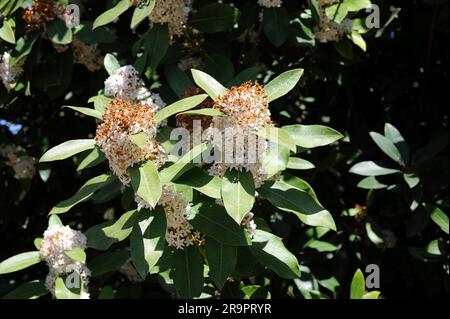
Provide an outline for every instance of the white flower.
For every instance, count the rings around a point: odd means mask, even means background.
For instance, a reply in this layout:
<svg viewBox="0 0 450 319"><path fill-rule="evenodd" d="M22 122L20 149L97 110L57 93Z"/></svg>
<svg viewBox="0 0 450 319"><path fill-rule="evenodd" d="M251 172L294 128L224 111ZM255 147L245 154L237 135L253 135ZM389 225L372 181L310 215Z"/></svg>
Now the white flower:
<svg viewBox="0 0 450 319"><path fill-rule="evenodd" d="M166 235L165 237L168 245L176 248L177 249L183 249L194 244L200 237L200 233L193 228L186 218L186 212L190 205L182 195L168 187L164 185L161 197L158 203L164 208L167 222ZM152 209L152 207L136 194L135 199L138 204L138 209L147 208Z"/></svg>
<svg viewBox="0 0 450 319"><path fill-rule="evenodd" d="M145 87L144 83L140 78L138 73L132 65L126 65L117 70L115 74L110 76L105 82L105 87L104 92L105 96L112 97L117 97L127 101L134 101L137 97L137 93L140 88Z"/></svg>
<svg viewBox="0 0 450 319"><path fill-rule="evenodd" d="M7 90L11 90L11 84L12 84L16 81L19 76L23 71L23 70L22 66L24 61L23 59L19 61L19 62L12 65L11 64L11 57L10 53L6 52L4 52L0 57L0 74L3 84Z"/></svg>
<svg viewBox="0 0 450 319"><path fill-rule="evenodd" d="M282 0L258 0L258 4L262 7L270 8L275 7L281 7L282 3Z"/></svg>
<svg viewBox="0 0 450 319"><path fill-rule="evenodd" d="M89 298L89 293L87 292L87 288L91 272L86 266L86 265L69 257L65 252L77 248L86 249L87 244L87 240L84 234L78 231L72 229L68 226L52 225L45 231L39 250L43 259L45 260L49 268L49 273L46 279L46 288L54 295L55 281L60 275L73 273L74 271L78 273L83 281L82 298Z"/></svg>
<svg viewBox="0 0 450 319"><path fill-rule="evenodd" d="M242 219L241 225L242 225L249 231L252 236L254 236L257 226L253 219L254 218L254 214L251 212L250 212L245 215L243 221Z"/></svg>

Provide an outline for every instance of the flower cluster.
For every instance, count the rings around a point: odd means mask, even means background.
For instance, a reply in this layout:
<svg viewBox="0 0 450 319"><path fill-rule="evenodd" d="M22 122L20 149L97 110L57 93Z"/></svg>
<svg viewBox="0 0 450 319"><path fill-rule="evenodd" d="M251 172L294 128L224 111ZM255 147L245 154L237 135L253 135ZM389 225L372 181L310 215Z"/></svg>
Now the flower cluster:
<svg viewBox="0 0 450 319"><path fill-rule="evenodd" d="M249 231L251 235L254 235L256 230L257 226L253 219L254 218L254 214L251 212L250 212L245 215L243 221L242 219L241 225L242 225Z"/></svg>
<svg viewBox="0 0 450 319"><path fill-rule="evenodd" d="M74 62L78 64L82 64L86 66L89 71L93 72L99 70L103 67L103 61L104 57L98 49L96 44L88 45L81 41L77 38L74 38L71 44L72 49L73 53Z"/></svg>
<svg viewBox="0 0 450 319"><path fill-rule="evenodd" d="M45 260L49 268L49 273L46 279L46 288L54 295L55 286L55 282L58 277L64 274L68 274L74 272L78 273L83 282L81 298L88 299L89 295L87 288L89 280L90 271L85 264L79 261L75 261L66 254L66 252L76 248L86 249L87 240L84 234L78 231L72 229L68 226L52 225L45 231L39 250L43 259Z"/></svg>
<svg viewBox="0 0 450 319"><path fill-rule="evenodd" d="M277 7L281 7L282 3L282 0L258 0L258 4L262 7L270 8Z"/></svg>
<svg viewBox="0 0 450 319"><path fill-rule="evenodd" d="M21 156L18 154L21 150L21 148L14 145L7 145L5 146L1 146L0 155L7 159L6 164L7 165L13 168L16 176L20 179L32 179L35 174L35 159L27 155Z"/></svg>
<svg viewBox="0 0 450 319"><path fill-rule="evenodd" d="M15 82L17 78L23 71L22 65L24 61L23 59L11 65L11 56L9 52L4 52L0 57L0 76L2 80L3 84L8 91L12 88L11 85Z"/></svg>
<svg viewBox="0 0 450 319"><path fill-rule="evenodd" d="M157 1L149 17L151 25L152 26L155 24L168 24L169 34L173 37L180 36L184 33L184 29L191 9L191 0L166 0L164 1Z"/></svg>
<svg viewBox="0 0 450 319"><path fill-rule="evenodd" d="M95 139L97 144L108 160L111 169L119 178L124 185L128 185L130 181L128 172L128 168L142 161L151 160L159 167L165 163L165 152L161 145L154 140L156 133L156 122L154 116L154 105L137 103L133 105L129 102L125 101L120 98L116 98L106 107L103 116L103 122L98 125ZM143 132L149 138L142 148L132 142L129 136Z"/></svg>
<svg viewBox="0 0 450 319"><path fill-rule="evenodd" d="M223 112L226 116L217 116L213 117L211 126L207 131L206 135L214 147L222 153L227 155L214 163L209 170L209 173L214 176L223 177L227 169L233 169L251 171L257 188L260 187L267 177L261 165L267 145L264 139L258 137L255 133L264 127L273 125L269 108L268 107L269 102L268 97L262 86L256 83L246 82L240 86L231 88L226 94L217 99L214 105L215 108ZM231 150L232 156L232 162L227 159ZM216 132L221 132L218 140ZM226 149L231 145L233 149Z"/></svg>
<svg viewBox="0 0 450 319"><path fill-rule="evenodd" d="M158 204L162 206L165 212L167 223L166 233L165 237L168 245L176 248L177 249L183 249L195 243L201 239L201 234L190 225L186 218L186 214L187 210L190 206L189 202L179 193L167 186L163 186L162 194ZM147 208L152 209L152 207L136 194L135 199L138 204L138 209Z"/></svg>
<svg viewBox="0 0 450 319"><path fill-rule="evenodd" d="M153 112L157 112L166 105L162 100L159 95L153 93L145 87L145 83L139 76L139 74L135 68L129 64L118 69L115 74L110 76L105 82L105 88L104 90L105 96L112 97L116 97L132 103L137 102L147 105L151 108Z"/></svg>
<svg viewBox="0 0 450 319"><path fill-rule="evenodd" d="M36 32L46 28L46 24L51 21L58 17L64 18L65 11L65 7L63 5L52 0L35 0L31 6L24 11L23 18L26 24L26 33Z"/></svg>

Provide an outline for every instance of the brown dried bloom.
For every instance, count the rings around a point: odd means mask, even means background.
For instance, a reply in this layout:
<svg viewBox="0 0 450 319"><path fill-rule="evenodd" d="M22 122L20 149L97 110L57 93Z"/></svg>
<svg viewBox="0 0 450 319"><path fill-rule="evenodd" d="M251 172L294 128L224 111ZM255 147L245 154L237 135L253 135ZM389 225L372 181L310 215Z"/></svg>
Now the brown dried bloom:
<svg viewBox="0 0 450 319"><path fill-rule="evenodd" d="M130 182L130 178L128 174L128 168L144 160L152 160L158 167L164 164L165 160L165 152L161 145L155 141L156 129L157 124L154 117L153 106L151 105L138 103L133 106L130 102L123 101L119 98L115 98L106 108L103 117L103 122L97 128L95 140L100 149L104 152L113 173L118 176L122 183L126 185ZM130 139L129 135L137 134L141 132L145 133L149 139L142 148L133 143Z"/></svg>
<svg viewBox="0 0 450 319"><path fill-rule="evenodd" d="M249 81L237 87L232 87L226 94L222 96L215 102L214 107L227 115L228 116L216 118L223 122L224 127L236 126L238 127L258 130L263 127L272 124L270 111L268 107L269 101L268 97L263 87L258 84ZM215 124L219 124L216 120Z"/></svg>
<svg viewBox="0 0 450 319"><path fill-rule="evenodd" d="M166 0L162 1L157 1L149 17L151 25L152 27L155 23L164 24L168 24L169 34L173 37L181 36L183 34L190 10L191 10L191 0Z"/></svg>
<svg viewBox="0 0 450 319"><path fill-rule="evenodd" d="M53 20L64 11L60 4L56 4L53 0L35 0L30 8L28 8L24 11L23 18L26 23L26 28L25 30L27 34L33 32L39 31L46 28L46 23Z"/></svg>
<svg viewBox="0 0 450 319"><path fill-rule="evenodd" d="M103 61L104 57L98 49L96 44L88 45L81 41L77 38L74 38L71 45L73 52L74 62L76 63L85 65L89 71L93 72L99 70L103 67Z"/></svg>

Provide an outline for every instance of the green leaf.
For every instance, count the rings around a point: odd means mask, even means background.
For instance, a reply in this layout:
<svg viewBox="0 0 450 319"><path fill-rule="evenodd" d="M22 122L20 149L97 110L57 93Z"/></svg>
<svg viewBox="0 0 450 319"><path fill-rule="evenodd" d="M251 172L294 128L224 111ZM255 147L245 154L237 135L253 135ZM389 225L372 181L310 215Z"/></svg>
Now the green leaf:
<svg viewBox="0 0 450 319"><path fill-rule="evenodd" d="M207 94L196 95L191 97L185 98L170 105L165 107L158 112L155 117L157 124L164 120L175 114L186 111L193 108L203 102L207 98Z"/></svg>
<svg viewBox="0 0 450 319"><path fill-rule="evenodd" d="M166 184L174 180L175 180L185 172L186 172L188 168L192 168L192 162L199 156L207 149L207 143L205 142L194 147L187 153L181 157L178 161L171 165L161 170L160 175L161 183Z"/></svg>
<svg viewBox="0 0 450 319"><path fill-rule="evenodd" d="M360 181L357 185L357 187L365 189L383 189L389 186L387 185L386 185L377 180L378 179L374 176L369 176Z"/></svg>
<svg viewBox="0 0 450 319"><path fill-rule="evenodd" d="M35 238L33 243L34 243L35 248L38 250L40 249L40 246L42 242L43 238Z"/></svg>
<svg viewBox="0 0 450 319"><path fill-rule="evenodd" d="M142 148L142 147L146 146L145 145L148 141L148 137L146 133L142 132L141 132L137 134L129 135L129 137L130 141L134 143L136 145Z"/></svg>
<svg viewBox="0 0 450 319"><path fill-rule="evenodd" d="M70 140L63 143L50 149L40 158L40 162L49 162L53 161L66 159L76 154L86 150L93 149L95 145L95 139L80 139L78 140Z"/></svg>
<svg viewBox="0 0 450 319"><path fill-rule="evenodd" d="M180 113L177 115L191 115L196 116L200 115L207 116L222 116L226 115L219 110L212 108L205 108L203 109L193 110Z"/></svg>
<svg viewBox="0 0 450 319"><path fill-rule="evenodd" d="M280 238L268 232L257 229L253 240L252 241L253 245L249 247L251 252L260 263L274 271L279 276L286 279L292 279L300 277L300 271L297 259L292 253L287 250Z"/></svg>
<svg viewBox="0 0 450 319"><path fill-rule="evenodd" d="M56 279L55 286L55 297L58 299L81 299L81 284L79 289L69 289L66 285L63 278L59 277ZM79 277L79 281L81 282L81 277Z"/></svg>
<svg viewBox="0 0 450 319"><path fill-rule="evenodd" d="M367 49L367 45L364 39L361 34L357 31L355 31L355 30L351 32L351 39L354 44L360 48L361 48L365 53Z"/></svg>
<svg viewBox="0 0 450 319"><path fill-rule="evenodd" d="M115 56L109 53L107 53L104 58L104 65L106 70L110 76L114 75L117 71L121 67L119 62Z"/></svg>
<svg viewBox="0 0 450 319"><path fill-rule="evenodd" d="M172 271L174 284L177 292L180 297L185 299L190 298L199 297L203 289L204 280L203 269L204 268L202 255L200 253L198 248L195 246L189 246L182 250L177 250L174 254L172 261L173 261L173 267Z"/></svg>
<svg viewBox="0 0 450 319"><path fill-rule="evenodd" d="M81 171L81 170L93 167L100 164L106 160L106 159L103 152L101 152L97 145L96 147L95 145L94 149L81 160L77 168L77 171Z"/></svg>
<svg viewBox="0 0 450 319"><path fill-rule="evenodd" d="M132 18L130 26L131 29L135 29L145 18L148 18L152 11L156 3L156 0L142 0L144 1L140 1L138 5L135 9Z"/></svg>
<svg viewBox="0 0 450 319"><path fill-rule="evenodd" d="M317 250L319 252L333 252L340 249L340 246L337 246L332 244L328 242L313 239L309 241L302 247L304 248L308 248Z"/></svg>
<svg viewBox="0 0 450 319"><path fill-rule="evenodd" d="M443 231L447 234L449 234L449 219L447 215L439 208L435 206L426 203L425 208L429 213L431 218L436 225Z"/></svg>
<svg viewBox="0 0 450 319"><path fill-rule="evenodd" d="M93 26L93 30L101 26L108 24L112 22L129 8L132 4L130 0L121 0L112 8L103 13L95 19Z"/></svg>
<svg viewBox="0 0 450 319"><path fill-rule="evenodd" d="M83 249L80 248L80 247L76 247L72 249L64 252L65 254L66 255L75 261L82 262L80 263L85 263L86 261L86 254Z"/></svg>
<svg viewBox="0 0 450 319"><path fill-rule="evenodd" d="M187 88L194 87L194 83L187 75L187 74L174 65L167 65L164 69L165 76L171 88L176 94L178 97L182 97Z"/></svg>
<svg viewBox="0 0 450 319"><path fill-rule="evenodd" d="M232 28L234 24L235 18L235 9L227 4L219 3L212 3L204 6L199 9L192 16L189 21L189 25L203 32L208 33L214 33L219 32L226 31Z"/></svg>
<svg viewBox="0 0 450 319"><path fill-rule="evenodd" d="M364 176L378 176L399 173L400 171L396 169L386 168L380 166L374 162L372 161L365 161L356 164L351 167L349 171L351 173Z"/></svg>
<svg viewBox="0 0 450 319"><path fill-rule="evenodd" d="M86 115L89 116L102 120L102 113L101 113L97 110L85 107L67 106L68 105L61 107L63 108L69 108Z"/></svg>
<svg viewBox="0 0 450 319"><path fill-rule="evenodd" d="M303 69L294 69L285 72L278 76L269 83L265 85L264 89L267 94L269 98L269 101L273 101L283 96L292 90L296 86L302 75L304 71Z"/></svg>
<svg viewBox="0 0 450 319"><path fill-rule="evenodd" d="M122 214L120 218L113 224L105 227L102 227L101 230L105 236L114 240L118 242L122 241L128 237L131 233L134 226L137 213L137 210L132 210ZM90 242L88 236L88 246L91 247L92 242Z"/></svg>
<svg viewBox="0 0 450 319"><path fill-rule="evenodd" d="M48 293L48 291L43 281L33 280L22 285L5 295L2 299L36 299Z"/></svg>
<svg viewBox="0 0 450 319"><path fill-rule="evenodd" d="M294 152L296 151L296 145L294 141L289 134L289 133L279 128L271 126L267 126L259 130L256 134L259 136L263 137L268 140L272 142L282 146Z"/></svg>
<svg viewBox="0 0 450 319"><path fill-rule="evenodd" d="M313 148L327 145L335 142L344 136L335 130L325 126L319 125L304 125L296 124L294 125L284 126L283 129L287 131L298 146L305 148Z"/></svg>
<svg viewBox="0 0 450 319"><path fill-rule="evenodd" d="M175 180L176 184L188 186L192 187L198 191L212 198L217 199L221 198L221 179L215 176L211 176L198 167L194 167L185 173Z"/></svg>
<svg viewBox="0 0 450 319"><path fill-rule="evenodd" d="M319 226L328 228L336 231L336 227L332 215L320 205L320 204L312 195L307 192L279 180L271 185L268 183L264 184L258 191L261 196L269 201L273 205L281 210L291 212L298 216L301 221L306 224L312 226Z"/></svg>
<svg viewBox="0 0 450 319"><path fill-rule="evenodd" d="M3 20L3 25L0 29L0 38L7 42L14 44L16 43L14 32L12 28L11 21L9 20L5 20L4 22Z"/></svg>
<svg viewBox="0 0 450 319"><path fill-rule="evenodd" d="M47 27L47 34L50 40L54 43L62 45L66 45L71 43L73 38L72 31L71 29L67 27L65 21L64 21L60 19L55 19L49 23Z"/></svg>
<svg viewBox="0 0 450 319"><path fill-rule="evenodd" d="M161 196L162 188L160 180L157 169L152 161L148 160L145 164L133 167L129 169L131 180L131 184L137 195L139 196L153 207L156 206Z"/></svg>
<svg viewBox="0 0 450 319"><path fill-rule="evenodd" d="M130 258L130 252L127 250L119 250L117 251L109 252L101 254L95 257L88 265L89 268L92 272L92 276L95 277L119 270L121 266L125 264Z"/></svg>
<svg viewBox="0 0 450 319"><path fill-rule="evenodd" d="M232 246L227 246L220 243L211 238L207 238L205 244L205 252L207 261L209 266L210 276L216 286L220 290L222 289L227 279L231 275L235 268L237 263L237 248Z"/></svg>
<svg viewBox="0 0 450 319"><path fill-rule="evenodd" d="M136 269L140 276L145 279L147 275L155 266L161 257L166 246L165 240L166 228L166 217L164 211L160 206L154 211L144 210L140 211L141 216L133 228L130 242L131 254L131 258Z"/></svg>
<svg viewBox="0 0 450 319"><path fill-rule="evenodd" d="M191 69L192 75L196 84L201 88L215 101L221 96L225 95L228 90L221 84L208 74L201 71L195 69Z"/></svg>
<svg viewBox="0 0 450 319"><path fill-rule="evenodd" d="M269 146L264 153L263 160L261 166L267 176L271 177L281 171L284 171L287 167L289 161L289 157L290 153L289 149L280 145L275 145L270 142Z"/></svg>
<svg viewBox="0 0 450 319"><path fill-rule="evenodd" d="M404 179L408 185L411 189L418 185L420 182L420 178L415 174L410 174L404 173L406 174L403 174Z"/></svg>
<svg viewBox="0 0 450 319"><path fill-rule="evenodd" d="M237 170L227 170L222 181L221 192L225 208L228 214L239 224L240 224L246 214L252 209L254 204L255 188L252 172L241 172Z"/></svg>
<svg viewBox="0 0 450 319"><path fill-rule="evenodd" d="M151 71L154 72L156 68L162 59L165 55L169 47L169 33L167 25L156 24L145 34L144 47L146 53L148 54L150 66Z"/></svg>
<svg viewBox="0 0 450 319"><path fill-rule="evenodd" d="M204 202L188 208L186 213L186 217L189 223L197 230L203 234L214 239L219 242L225 245L238 246L247 246L251 244L248 233L242 226L236 224L236 223L227 213L223 207L211 202Z"/></svg>
<svg viewBox="0 0 450 319"><path fill-rule="evenodd" d="M294 157L290 157L287 164L287 168L290 169L303 170L307 170L315 168L315 165L312 163L306 160L299 158Z"/></svg>
<svg viewBox="0 0 450 319"><path fill-rule="evenodd" d="M63 224L59 216L55 215L51 215L49 218L48 223L49 228L51 226L57 225L59 226L63 226Z"/></svg>
<svg viewBox="0 0 450 319"><path fill-rule="evenodd" d="M439 256L442 255L443 251L441 251L440 244L439 240L435 239L437 240L433 240L427 245L426 250L426 252L431 255L435 255Z"/></svg>
<svg viewBox="0 0 450 319"><path fill-rule="evenodd" d="M52 209L49 214L60 214L65 213L70 210L74 206L91 198L95 192L113 180L115 178L111 175L107 174L103 174L93 178L89 180L79 189L77 193L70 198L66 200L60 202L56 205Z"/></svg>
<svg viewBox="0 0 450 319"><path fill-rule="evenodd" d="M38 263L41 261L41 255L39 251L31 251L16 255L5 260L0 263L0 274L5 274L21 270Z"/></svg>
<svg viewBox="0 0 450 319"><path fill-rule="evenodd" d="M346 7L349 12L357 12L363 9L368 8L371 6L371 1L369 0L344 0L343 3Z"/></svg>
<svg viewBox="0 0 450 319"><path fill-rule="evenodd" d="M377 145L385 154L398 163L401 163L402 159L400 152L391 140L380 134L375 132L370 132L371 137Z"/></svg>
<svg viewBox="0 0 450 319"><path fill-rule="evenodd" d="M270 292L265 289L265 288L258 285L250 285L241 288L242 292L246 295L242 298L245 299L269 299L272 297L271 296Z"/></svg>
<svg viewBox="0 0 450 319"><path fill-rule="evenodd" d="M404 161L408 162L410 157L410 153L409 148L405 140L401 134L398 130L398 129L389 123L385 123L384 132L385 137L389 139L399 150Z"/></svg>
<svg viewBox="0 0 450 319"><path fill-rule="evenodd" d="M94 108L102 114L103 114L105 107L110 103L112 99L103 95L92 96L88 101L88 103L94 103Z"/></svg>
<svg viewBox="0 0 450 319"><path fill-rule="evenodd" d="M364 295L362 299L379 299L379 297L381 293L378 291L372 291L370 292L369 292L365 294Z"/></svg>
<svg viewBox="0 0 450 319"><path fill-rule="evenodd" d="M15 51L12 56L13 63L17 63L18 62L31 53L33 46L35 42L38 37L36 36L28 36L25 38L23 37L18 40L15 47Z"/></svg>
<svg viewBox="0 0 450 319"><path fill-rule="evenodd" d="M263 22L264 32L267 37L274 46L279 47L286 42L289 37L290 31L290 20L289 15L286 8L282 7L278 8L265 8L263 12Z"/></svg>
<svg viewBox="0 0 450 319"><path fill-rule="evenodd" d="M354 275L351 284L350 295L350 299L363 299L365 292L365 281L364 276L361 270L359 269L358 268Z"/></svg>

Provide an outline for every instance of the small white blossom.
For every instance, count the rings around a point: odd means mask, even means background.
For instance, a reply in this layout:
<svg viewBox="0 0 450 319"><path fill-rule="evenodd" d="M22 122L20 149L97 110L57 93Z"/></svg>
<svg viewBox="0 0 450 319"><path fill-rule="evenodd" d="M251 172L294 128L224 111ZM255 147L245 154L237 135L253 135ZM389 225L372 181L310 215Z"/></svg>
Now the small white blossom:
<svg viewBox="0 0 450 319"><path fill-rule="evenodd" d="M11 66L11 56L9 52L4 52L0 57L0 76L2 80L3 84L7 90L11 90L11 84L15 83L17 79L23 71L22 65L24 61L23 59L16 63Z"/></svg>
<svg viewBox="0 0 450 319"><path fill-rule="evenodd" d="M281 7L282 3L282 0L258 0L258 4L262 7L270 8L277 7Z"/></svg>

